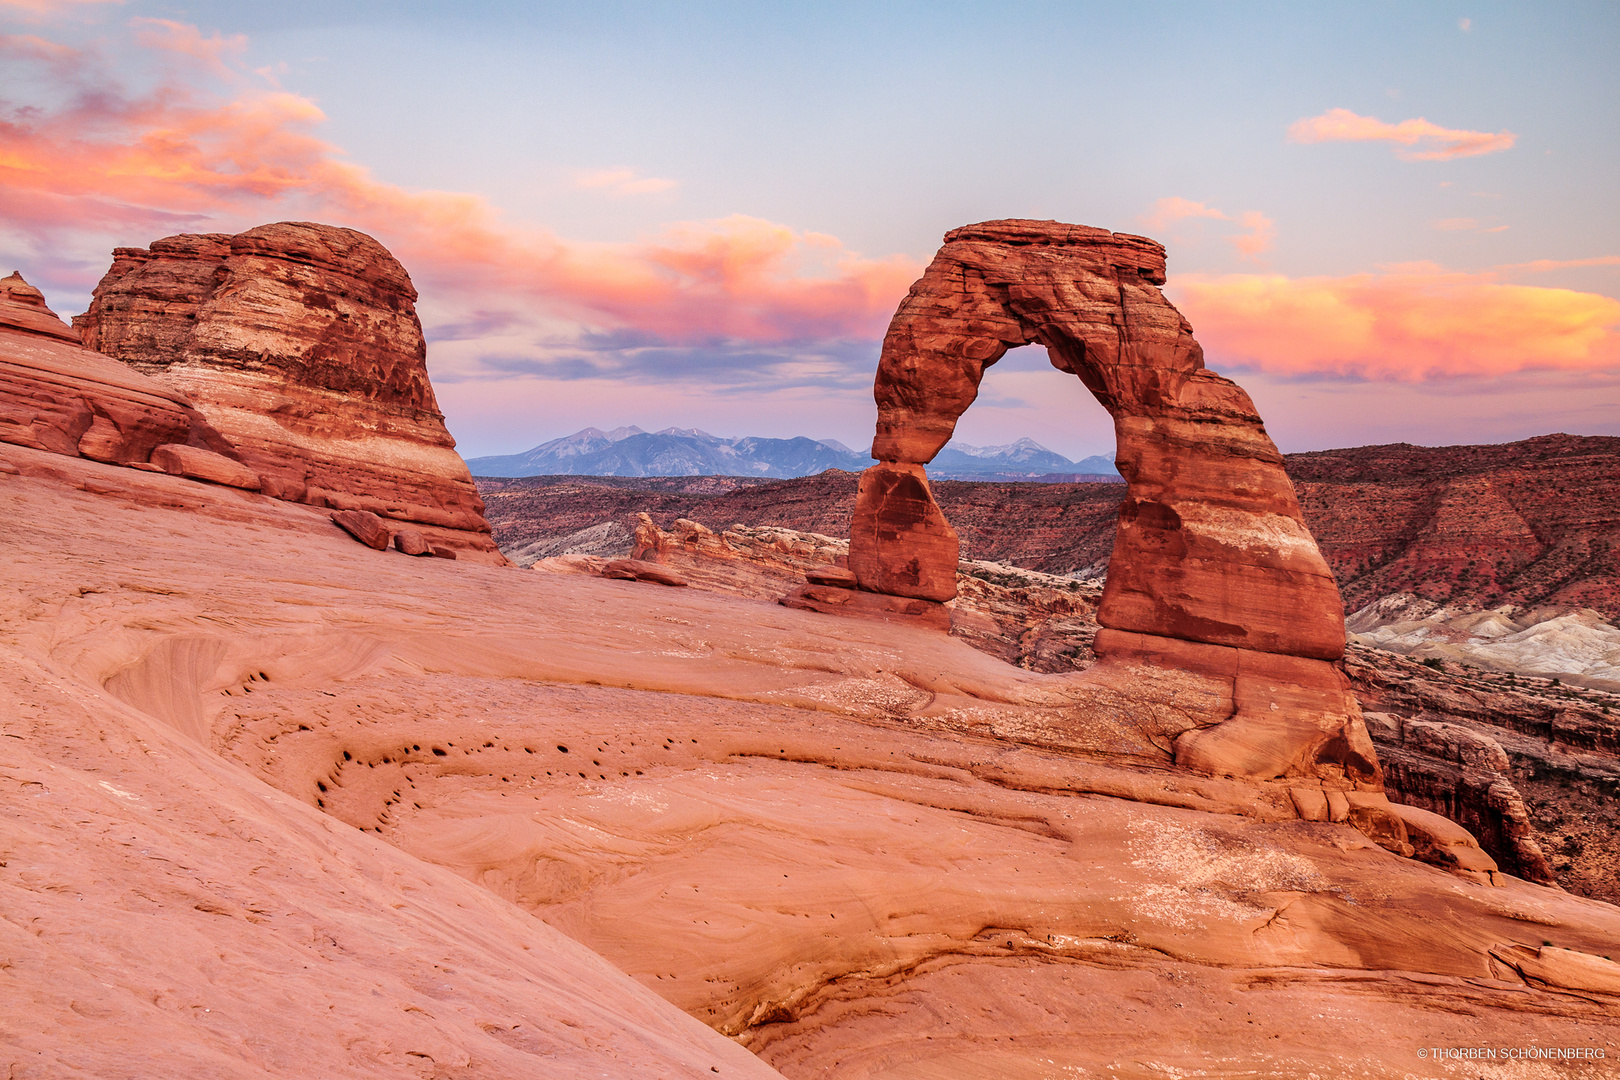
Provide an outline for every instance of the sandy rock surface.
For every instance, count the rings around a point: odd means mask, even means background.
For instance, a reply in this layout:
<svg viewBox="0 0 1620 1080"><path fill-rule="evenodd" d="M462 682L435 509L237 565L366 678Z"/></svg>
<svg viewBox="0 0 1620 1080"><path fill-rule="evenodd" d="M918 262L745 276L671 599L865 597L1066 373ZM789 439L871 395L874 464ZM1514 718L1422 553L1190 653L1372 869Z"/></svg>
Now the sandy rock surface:
<svg viewBox="0 0 1620 1080"><path fill-rule="evenodd" d="M353 668L357 656L337 643L358 643L343 594L393 606L368 588L367 560L444 573L462 565L362 550L314 512L243 492L9 447L1 496L8 522L8 574L0 590L0 1062L7 1077L424 1077L773 1076L771 1070L637 985L597 955L490 894L291 798L210 749L207 725L220 676L267 688L266 675L313 663L314 682ZM223 660L248 655L263 674ZM266 630L284 634L266 652Z"/></svg>
<svg viewBox="0 0 1620 1080"><path fill-rule="evenodd" d="M0 486L11 572L0 591L2 922L0 1048L13 1075L748 1076L911 1077L1473 1075L1416 1054L1426 1046L1578 1045L1620 1054L1620 1007L1601 957L1620 955L1620 909L1502 876L1492 886L1391 854L1348 825L1300 820L1286 788L1177 772L1141 702L1199 692L1197 677L1150 672L1130 700L1106 701L1068 675L1022 671L937 632L809 613L697 590L418 558L359 546L316 511L237 490L6 446ZM1557 1075L1602 1076L1601 1062L1572 1062ZM1551 1075L1515 1066L1490 1076Z"/></svg>

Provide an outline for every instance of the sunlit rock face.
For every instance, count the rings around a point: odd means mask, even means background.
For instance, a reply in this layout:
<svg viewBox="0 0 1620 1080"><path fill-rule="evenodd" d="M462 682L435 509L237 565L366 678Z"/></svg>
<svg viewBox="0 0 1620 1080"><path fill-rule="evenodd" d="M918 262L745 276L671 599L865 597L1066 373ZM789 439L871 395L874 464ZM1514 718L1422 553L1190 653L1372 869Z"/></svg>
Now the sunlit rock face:
<svg viewBox="0 0 1620 1080"><path fill-rule="evenodd" d="M1205 679L1183 730L1153 730L1151 740L1173 740L1176 764L1201 771L1263 778L1304 777L1369 789L1380 787L1376 760L1337 662L1344 655L1344 625L1337 585L1307 528L1280 456L1248 396L1236 384L1206 369L1190 325L1157 288L1165 281L1165 249L1150 239L1054 222L1003 220L955 229L899 308L886 335L875 384L878 419L872 455L880 461L863 478L851 529L850 565L864 590L942 602L955 596L956 538L930 494L924 467L950 439L958 418L974 402L983 374L1012 347L1039 342L1059 369L1075 374L1115 419L1119 468L1128 482L1098 620L1096 681L1113 685L1122 667L1148 665Z"/></svg>
<svg viewBox="0 0 1620 1080"><path fill-rule="evenodd" d="M231 234L178 235L157 241L148 248L118 248L87 312L74 321L86 344L186 394L264 479L267 493L298 501L357 511L454 532L457 547L498 559L483 516L483 505L439 413L426 370L424 338L414 306L417 293L402 265L377 241L357 231L310 223L284 222Z"/></svg>

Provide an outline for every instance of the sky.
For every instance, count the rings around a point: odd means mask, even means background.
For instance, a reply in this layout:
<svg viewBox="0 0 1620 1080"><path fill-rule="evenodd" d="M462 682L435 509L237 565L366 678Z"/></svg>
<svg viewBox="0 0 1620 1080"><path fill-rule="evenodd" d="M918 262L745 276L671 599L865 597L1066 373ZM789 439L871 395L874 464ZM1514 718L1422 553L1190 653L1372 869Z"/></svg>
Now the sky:
<svg viewBox="0 0 1620 1080"><path fill-rule="evenodd" d="M464 456L511 453L587 426L698 427L722 436L811 436L867 447L875 418L870 386L887 320L951 227L1001 217L1047 218L1154 236L1169 248L1168 296L1192 322L1209 366L1245 386L1284 452L1402 441L1426 445L1507 441L1552 432L1620 435L1620 17L1613 3L878 3L214 2L0 0L0 273L19 269L63 316L83 311L114 249L182 232L234 232L276 220L316 220L373 234L403 262L418 287L434 390ZM1110 422L1081 386L1030 346L996 364L958 428L959 441L986 446L1028 437L1072 458L1114 451Z"/></svg>

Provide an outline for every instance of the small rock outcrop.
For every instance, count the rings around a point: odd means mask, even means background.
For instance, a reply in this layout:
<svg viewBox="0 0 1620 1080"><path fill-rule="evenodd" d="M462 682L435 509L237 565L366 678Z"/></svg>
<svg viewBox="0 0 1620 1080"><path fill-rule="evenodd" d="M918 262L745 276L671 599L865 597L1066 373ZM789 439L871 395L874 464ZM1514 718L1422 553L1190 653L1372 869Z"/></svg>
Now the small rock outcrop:
<svg viewBox="0 0 1620 1080"><path fill-rule="evenodd" d="M261 477L267 495L342 510L358 510L452 535L457 548L500 561L483 514L483 505L439 413L425 366L425 343L415 308L416 291L403 267L375 239L353 230L296 222L265 225L237 235L180 235L158 240L148 248L119 248L86 313L74 320L85 344L186 395Z"/></svg>
<svg viewBox="0 0 1620 1080"><path fill-rule="evenodd" d="M76 333L53 313L37 290L16 273L0 280L0 442L114 464L148 464L157 448L168 445L200 448L225 458L233 452L224 438L192 407L185 395L82 346Z"/></svg>
<svg viewBox="0 0 1620 1080"><path fill-rule="evenodd" d="M929 490L925 465L940 451L975 398L985 371L1013 347L1039 342L1059 369L1076 375L1115 419L1119 467L1129 486L1119 513L1094 647L1101 663L1081 677L1112 692L1141 695L1133 671L1144 667L1183 674L1196 681L1141 711L1142 735L1156 745L1172 744L1175 764L1195 771L1382 793L1376 757L1338 662L1344 654L1345 632L1337 586L1305 523L1282 460L1248 396L1236 384L1206 369L1191 327L1157 288L1165 281L1165 249L1151 239L1053 222L1003 220L955 229L895 314L884 341L874 389L879 414L872 454L879 461L862 478L852 523L849 563L863 591L941 603L954 597L958 542Z"/></svg>

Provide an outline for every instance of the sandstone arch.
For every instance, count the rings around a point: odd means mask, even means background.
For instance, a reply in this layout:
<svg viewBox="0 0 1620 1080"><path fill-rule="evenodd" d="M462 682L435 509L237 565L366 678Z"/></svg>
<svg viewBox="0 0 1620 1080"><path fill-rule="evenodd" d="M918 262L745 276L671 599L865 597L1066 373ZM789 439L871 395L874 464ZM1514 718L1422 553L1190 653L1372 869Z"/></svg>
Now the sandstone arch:
<svg viewBox="0 0 1620 1080"><path fill-rule="evenodd" d="M1185 727L1143 732L1150 741L1172 740L1178 766L1263 779L1308 776L1352 788L1382 789L1376 761L1345 680L1334 664L1344 655L1344 625L1337 586L1305 524L1281 458L1245 391L1206 368L1190 325L1157 289L1165 280L1165 250L1147 238L1055 222L1003 219L955 229L898 309L885 338L874 389L878 410L873 466L863 474L851 532L850 567L864 591L942 602L955 596L956 537L930 494L925 465L937 454L976 395L985 370L1013 347L1040 342L1058 368L1076 375L1114 418L1119 467L1128 484L1098 620L1098 666L1084 675L1091 685L1133 694L1142 681L1124 670L1145 665L1210 679L1218 699L1189 710Z"/></svg>

